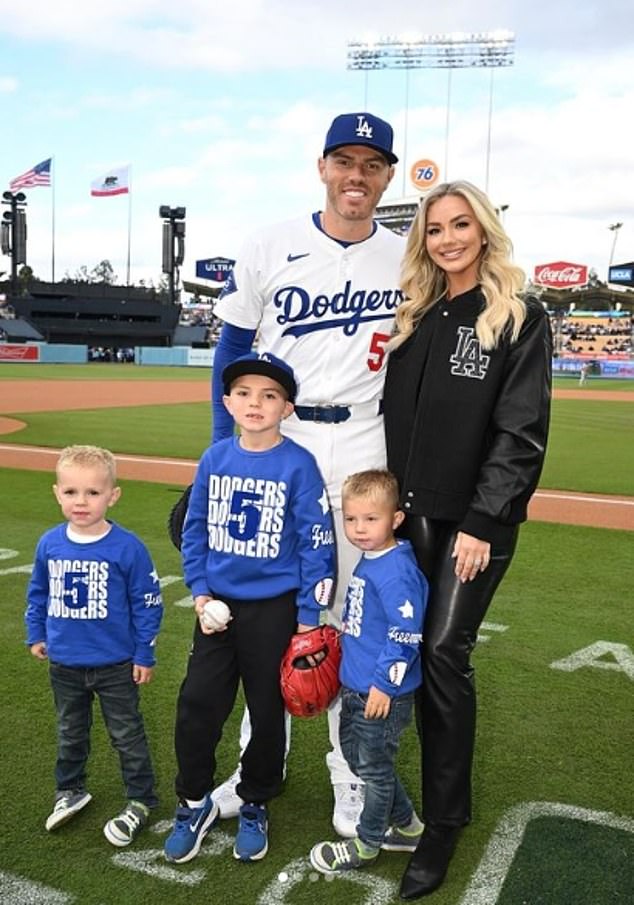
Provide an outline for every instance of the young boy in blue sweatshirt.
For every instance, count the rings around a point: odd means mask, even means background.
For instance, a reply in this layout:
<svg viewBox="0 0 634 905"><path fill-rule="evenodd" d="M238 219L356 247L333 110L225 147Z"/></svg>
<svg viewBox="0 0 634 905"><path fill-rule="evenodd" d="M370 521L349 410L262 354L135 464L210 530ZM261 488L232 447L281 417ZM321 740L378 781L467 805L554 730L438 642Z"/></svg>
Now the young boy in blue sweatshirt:
<svg viewBox="0 0 634 905"><path fill-rule="evenodd" d="M242 802L233 854L240 861L257 861L268 851L268 800L278 794L282 785L285 743L285 710L280 688L280 664L293 633L316 627L328 604L334 577L334 536L326 489L312 453L280 434L280 422L292 412L297 389L292 369L273 355L251 353L233 361L223 370L224 402L240 429L240 434L213 444L202 456L192 488L182 539L184 578L193 595L197 618L187 672L178 696L175 737L178 772L175 785L179 800L173 831L164 845L166 859L179 863L193 859L220 812L210 793L214 782L215 750L234 704L240 679L251 717L252 735L242 758L241 779L237 789ZM215 598L229 606L231 620L223 627L210 628L205 619L205 604Z"/></svg>
<svg viewBox="0 0 634 905"><path fill-rule="evenodd" d="M381 850L414 851L424 828L394 768L400 735L411 720L414 692L422 681L419 649L428 590L427 581L418 567L410 542L395 539L394 532L405 517L398 507L398 485L393 475L384 470L371 470L354 474L343 483L342 494L344 528L348 540L363 552L348 587L342 623L342 660L340 668L342 695L340 734L342 750L352 771L365 782L365 798L355 838L337 842L321 842L310 851L311 866L327 875L371 865Z"/></svg>
<svg viewBox="0 0 634 905"><path fill-rule="evenodd" d="M45 825L50 832L65 824L89 803L92 797L86 789L86 765L89 755L93 697L98 696L110 741L118 753L128 800L126 808L103 827L106 838L118 848L130 844L148 821L150 809L156 806L155 778L139 705L139 686L150 682L155 662L154 647L163 611L158 575L145 546L135 535L105 518L108 510L120 497L114 457L109 451L93 446L71 446L62 450L56 466L56 483L53 489L66 521L43 534L37 546L32 576L28 587L26 612L27 642L33 655L41 661L47 660L58 720L58 748L55 775L57 789L54 808Z"/></svg>

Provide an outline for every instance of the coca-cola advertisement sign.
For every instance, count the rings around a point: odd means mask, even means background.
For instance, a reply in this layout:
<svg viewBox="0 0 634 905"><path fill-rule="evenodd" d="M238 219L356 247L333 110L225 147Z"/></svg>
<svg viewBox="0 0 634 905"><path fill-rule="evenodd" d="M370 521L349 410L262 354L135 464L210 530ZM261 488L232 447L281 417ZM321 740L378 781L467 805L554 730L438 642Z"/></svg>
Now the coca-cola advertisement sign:
<svg viewBox="0 0 634 905"><path fill-rule="evenodd" d="M584 286L588 280L588 266L562 261L537 265L534 270L534 284L555 288L568 288Z"/></svg>

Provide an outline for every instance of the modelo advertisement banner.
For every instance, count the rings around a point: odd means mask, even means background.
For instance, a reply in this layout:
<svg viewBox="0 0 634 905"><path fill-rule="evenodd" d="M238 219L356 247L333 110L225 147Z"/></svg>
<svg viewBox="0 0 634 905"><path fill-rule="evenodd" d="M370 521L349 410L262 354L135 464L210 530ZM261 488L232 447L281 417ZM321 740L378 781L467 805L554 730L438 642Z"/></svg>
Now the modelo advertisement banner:
<svg viewBox="0 0 634 905"><path fill-rule="evenodd" d="M563 289L584 286L588 281L588 266L562 261L537 265L534 270L533 282L538 285L559 289Z"/></svg>
<svg viewBox="0 0 634 905"><path fill-rule="evenodd" d="M35 346L19 344L0 344L0 361L10 361L19 362L21 361L32 362L40 360L40 350L39 346Z"/></svg>
<svg viewBox="0 0 634 905"><path fill-rule="evenodd" d="M217 282L224 282L235 265L235 260L219 257L208 259L204 259L196 261L196 277Z"/></svg>

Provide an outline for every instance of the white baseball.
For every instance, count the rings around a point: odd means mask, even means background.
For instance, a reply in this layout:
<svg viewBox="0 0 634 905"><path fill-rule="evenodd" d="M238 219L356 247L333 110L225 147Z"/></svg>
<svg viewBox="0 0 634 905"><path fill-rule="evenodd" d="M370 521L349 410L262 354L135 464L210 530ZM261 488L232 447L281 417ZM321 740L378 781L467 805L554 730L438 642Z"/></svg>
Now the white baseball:
<svg viewBox="0 0 634 905"><path fill-rule="evenodd" d="M225 627L231 618L230 610L226 603L220 600L212 599L205 604L202 617L202 620L206 627L217 631Z"/></svg>

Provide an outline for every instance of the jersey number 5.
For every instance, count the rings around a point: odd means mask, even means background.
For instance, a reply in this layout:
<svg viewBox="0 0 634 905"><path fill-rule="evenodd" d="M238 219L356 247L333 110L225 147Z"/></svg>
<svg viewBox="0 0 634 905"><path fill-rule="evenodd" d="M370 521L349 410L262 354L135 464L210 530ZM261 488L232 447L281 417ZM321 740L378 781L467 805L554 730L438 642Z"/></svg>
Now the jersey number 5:
<svg viewBox="0 0 634 905"><path fill-rule="evenodd" d="M385 346L390 338L389 334L378 333L374 333L372 337L369 349L368 366L370 370L375 372L380 370L384 360L385 354Z"/></svg>
<svg viewBox="0 0 634 905"><path fill-rule="evenodd" d="M235 490L232 495L231 502L231 512L227 525L230 536L239 540L249 540L255 537L258 529L260 518L260 511L256 505L262 498L261 494Z"/></svg>

